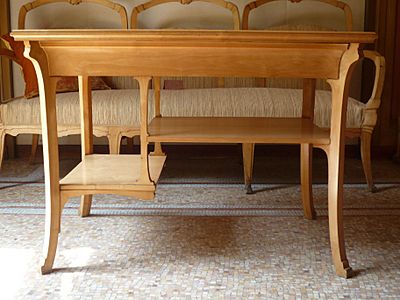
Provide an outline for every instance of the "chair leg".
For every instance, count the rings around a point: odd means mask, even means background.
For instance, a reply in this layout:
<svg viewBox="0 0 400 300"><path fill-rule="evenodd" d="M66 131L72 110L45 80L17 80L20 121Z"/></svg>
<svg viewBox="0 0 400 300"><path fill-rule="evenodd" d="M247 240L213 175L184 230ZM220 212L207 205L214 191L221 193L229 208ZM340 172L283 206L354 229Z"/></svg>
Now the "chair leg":
<svg viewBox="0 0 400 300"><path fill-rule="evenodd" d="M37 151L39 140L39 135L37 134L33 134L32 137L32 141L31 152L29 160L29 164L33 164L35 161Z"/></svg>
<svg viewBox="0 0 400 300"><path fill-rule="evenodd" d="M0 134L0 171L1 169L4 156L5 144L5 138L6 134L5 133L3 129Z"/></svg>
<svg viewBox="0 0 400 300"><path fill-rule="evenodd" d="M312 145L308 144L301 144L301 188L303 207L304 211L304 215L306 219L312 220L316 218L316 213L314 207L313 201L312 186L312 153L313 149Z"/></svg>
<svg viewBox="0 0 400 300"><path fill-rule="evenodd" d="M9 159L13 159L16 158L16 138L15 136L7 135L5 137L4 148L5 154L3 155L7 154L7 156L5 156ZM3 157L4 159L4 156Z"/></svg>
<svg viewBox="0 0 400 300"><path fill-rule="evenodd" d="M244 177L246 193L249 194L253 194L252 185L251 187L253 172L254 154L254 150L255 144L253 143L243 143L242 145L243 163L244 173Z"/></svg>
<svg viewBox="0 0 400 300"><path fill-rule="evenodd" d="M372 133L367 131L362 131L360 141L361 139L361 156L363 167L364 172L368 187L371 192L377 192L378 189L376 187L373 182L372 176L371 159L371 145Z"/></svg>
<svg viewBox="0 0 400 300"><path fill-rule="evenodd" d="M92 202L92 195L84 195L82 196L81 197L81 201L79 211L79 216L84 217L86 217L90 215L90 213Z"/></svg>
<svg viewBox="0 0 400 300"><path fill-rule="evenodd" d="M155 143L154 144L154 151L149 154L152 156L165 156L166 154L167 153L163 152L161 143L157 142Z"/></svg>
<svg viewBox="0 0 400 300"><path fill-rule="evenodd" d="M109 146L109 150L110 154L119 154L120 152L121 139L122 139L121 135L119 133L111 134L108 136Z"/></svg>

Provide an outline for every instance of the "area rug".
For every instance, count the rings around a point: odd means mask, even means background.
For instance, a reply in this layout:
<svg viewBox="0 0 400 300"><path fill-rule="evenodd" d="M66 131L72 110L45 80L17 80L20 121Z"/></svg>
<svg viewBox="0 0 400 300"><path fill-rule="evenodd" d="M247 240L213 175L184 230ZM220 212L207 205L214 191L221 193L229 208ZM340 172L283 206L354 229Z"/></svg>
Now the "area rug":
<svg viewBox="0 0 400 300"><path fill-rule="evenodd" d="M297 217L303 215L300 189L299 185L254 185L255 194L251 195L245 194L242 184L158 184L157 193L154 201L142 201L132 198L114 195L95 195L92 208L92 215L107 216L227 216L276 216ZM349 216L388 215L400 215L400 184L379 184L377 193L370 193L363 184L346 184L344 188L345 196L344 214ZM43 215L45 211L44 192L44 184L39 183L0 185L0 214L35 215ZM315 207L318 216L327 216L327 186L322 184L313 186ZM64 216L76 216L79 205L79 198L72 198L67 204L63 212Z"/></svg>
<svg viewBox="0 0 400 300"><path fill-rule="evenodd" d="M203 154L200 150L172 152L167 155L167 160L158 183L167 184L243 184L243 168L240 150L225 153L219 150L216 154L207 153ZM295 150L288 153L270 155L262 154L255 155L253 182L257 184L298 184L300 179L299 155ZM5 160L0 173L0 183L44 183L43 165L38 162L32 165L28 163L26 158ZM374 183L400 183L400 164L396 163L389 159L377 159L372 161ZM353 157L347 157L345 163L345 183L352 184L365 184L365 180L361 160ZM325 155L315 155L313 163L313 184L327 184L327 163ZM60 176L63 177L79 163L79 154L77 158L72 157L60 159Z"/></svg>

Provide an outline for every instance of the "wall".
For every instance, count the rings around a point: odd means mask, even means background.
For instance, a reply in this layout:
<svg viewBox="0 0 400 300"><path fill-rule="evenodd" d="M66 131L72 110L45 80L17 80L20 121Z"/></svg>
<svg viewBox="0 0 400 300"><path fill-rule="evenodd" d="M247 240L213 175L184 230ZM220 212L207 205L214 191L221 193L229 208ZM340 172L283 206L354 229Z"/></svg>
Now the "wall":
<svg viewBox="0 0 400 300"><path fill-rule="evenodd" d="M177 3L171 3L150 10L142 15L139 21L139 28L175 28L179 27L200 28L231 28L230 13L207 3L193 3L187 7ZM110 13L106 10L95 5L83 4L76 6L65 4L55 4L39 8L27 14L26 28L118 28L118 15ZM325 27L344 31L343 21L344 17L340 10L335 11L328 5L317 5L311 1L298 4L287 1L280 1L265 6L252 13L250 27L260 29L278 25L289 24L298 20L305 24L319 24ZM362 31L364 27L364 20L365 0L342 0L350 5L353 13L354 30ZM25 0L10 0L11 24L13 29L17 29L19 8L28 1ZM23 81L18 67L14 65L14 87L15 95L23 95ZM114 0L127 8L129 19L132 9L137 5L148 1L146 0ZM252 1L230 0L237 5L241 15L246 4ZM69 137L59 142L64 143L80 144L79 138ZM18 137L18 143L28 143L31 141L26 137Z"/></svg>
<svg viewBox="0 0 400 300"><path fill-rule="evenodd" d="M366 23L369 29L378 33L378 39L375 45L375 49L385 57L386 63L386 73L381 106L380 106L378 122L374 134L374 144L391 148L396 144L397 137L399 130L398 124L399 110L399 99L394 95L395 87L399 87L399 77L396 78L396 60L400 56L399 49L396 49L396 43L399 38L399 33L395 30L400 16L398 0L368 0L368 7L367 14L368 18Z"/></svg>

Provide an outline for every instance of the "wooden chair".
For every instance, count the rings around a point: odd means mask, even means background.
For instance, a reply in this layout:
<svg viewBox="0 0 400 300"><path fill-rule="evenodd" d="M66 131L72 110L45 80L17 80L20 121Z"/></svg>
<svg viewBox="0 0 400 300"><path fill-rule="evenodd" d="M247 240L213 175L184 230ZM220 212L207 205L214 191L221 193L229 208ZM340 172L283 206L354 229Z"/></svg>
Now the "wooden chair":
<svg viewBox="0 0 400 300"><path fill-rule="evenodd" d="M121 138L122 136L131 137L141 134L138 127L138 122L130 112L139 100L139 92L135 93L131 90L108 90L104 91L95 91L92 93L93 103L93 112L97 112L97 119L93 117L93 134L98 137L104 136L108 138L110 151L111 154L119 154ZM1 116L0 131L0 163L1 163L4 150L4 145L5 135L33 134L33 141L31 158L31 162L35 155L38 143L38 137L41 132L41 127L39 115L40 110L38 98L32 99L16 99L1 106L0 112ZM81 134L80 115L79 111L80 107L78 102L79 94L77 91L72 93L63 93L57 95L57 101L64 108L58 107L58 111L63 110L64 123L59 120L58 131L58 137ZM73 5L78 5L85 3L99 5L108 9L115 13L119 16L120 28L124 29L128 29L128 19L126 11L124 7L116 3L106 0L36 0L21 7L19 15L19 28L24 30L26 17L27 13L38 7L49 4L58 3L65 3ZM84 195L82 199L80 210L79 212L81 216L88 216L92 199L91 195ZM5 55L11 59L16 60L11 51L2 50L0 54ZM19 122L13 122L12 113ZM109 109L111 105L115 110ZM100 112L106 110L106 114ZM86 149L92 150L92 146ZM33 118L31 114L35 114Z"/></svg>
<svg viewBox="0 0 400 300"><path fill-rule="evenodd" d="M125 8L119 4L106 0L36 0L22 6L19 11L18 24L18 29L25 29L26 20L27 14L36 8L55 3L64 3L72 5L80 5L84 3L98 5L107 8L118 15L121 29L128 29L128 18ZM41 128L39 123L31 124L8 124L4 119L4 114L9 112L11 109L2 110L2 123L0 126L1 133L0 148L0 166L1 166L4 144L4 138L6 134L14 135L15 136L21 134L32 134L32 146L30 158L30 162L33 162L36 154ZM99 137L104 136L108 137L111 153L119 153L119 145L121 136L123 131L127 132L131 130L130 128L118 128L118 126L97 126L95 125L93 129L95 135ZM76 126L59 126L59 137L77 134L80 134L80 127L78 123ZM15 59L14 57L10 57L10 52L4 49L0 54L6 55L11 59ZM25 101L27 106L32 103L33 99L29 99ZM27 109L32 111L32 107L28 107ZM15 103L14 104L19 105L23 102ZM133 135L132 131L128 135L134 136ZM11 102L6 105L14 105Z"/></svg>
<svg viewBox="0 0 400 300"><path fill-rule="evenodd" d="M327 4L337 8L343 11L345 16L345 20L346 30L349 31L353 31L353 20L352 13L351 9L349 5L343 2L335 0L307 0L310 1L319 2ZM244 9L242 19L242 30L249 30L249 18L250 12L258 7L262 6L269 3L276 2L282 0L257 0L259 1L254 1L247 4ZM293 3L299 3L304 0L284 0L289 1Z"/></svg>
<svg viewBox="0 0 400 300"><path fill-rule="evenodd" d="M348 110L352 109L351 105L357 105L361 106L362 112L362 117L357 124L348 125L345 133L347 138L360 138L362 162L367 183L370 190L375 193L376 189L373 183L371 165L371 143L372 133L376 124L378 115L377 112L380 106L385 72L385 60L380 54L374 51L366 51L363 51L363 57L370 60L374 63L375 69L375 76L374 87L370 98L367 103L361 103L353 99L348 103ZM319 2L333 7L343 11L345 19L345 26L346 30L351 31L353 27L352 20L352 13L349 5L343 2L335 0L308 0L314 2ZM250 13L259 7L280 0L259 0L248 3L244 10L242 20L242 29L246 30L249 29L249 19ZM248 145L244 152L244 157L248 157L246 160L252 162L247 164L246 183L249 187L251 180L254 145ZM305 79L303 83L303 89L304 93L316 86L315 80ZM309 115L309 119L314 117L314 106L309 108L302 106L303 116ZM286 112L275 117L293 117L290 111ZM286 0L299 5L307 0ZM311 155L311 153L306 154L302 152L302 163L304 160L304 155ZM262 85L266 86L266 81L261 78ZM285 30L294 29L290 26L286 26ZM317 102L320 100L313 95ZM322 109L329 109L324 105ZM294 26L297 31L299 27ZM315 111L317 114L317 105ZM300 100L299 105L302 105ZM329 122L324 123L329 125Z"/></svg>
<svg viewBox="0 0 400 300"><path fill-rule="evenodd" d="M120 15L121 21L121 28L128 29L128 23L127 14L125 8L119 4L111 2L107 0L38 0L31 2L24 5L20 8L18 20L18 29L25 29L26 17L27 13L32 10L38 7L49 4L56 3L64 3L66 2L72 5L78 5L82 3L91 3L100 5L108 8L115 11ZM29 158L30 163L33 163L36 156L37 149L39 141L39 134L32 134L32 145L30 159ZM115 147L114 147L113 152L115 152Z"/></svg>
<svg viewBox="0 0 400 300"><path fill-rule="evenodd" d="M139 29L139 24L138 19L139 15L145 11L160 5L171 3L179 3L183 5L188 5L195 2L200 2L209 3L230 11L232 15L232 27L235 31L240 29L240 16L239 11L236 5L228 1L220 0L151 0L151 1L144 3L133 8L131 15L131 29ZM160 96L161 82L161 78L157 77L153 77L153 81L155 97L155 116L160 118L161 114ZM164 155L160 143L155 143L155 147L152 155ZM221 88L225 86L225 78L217 78L217 86Z"/></svg>

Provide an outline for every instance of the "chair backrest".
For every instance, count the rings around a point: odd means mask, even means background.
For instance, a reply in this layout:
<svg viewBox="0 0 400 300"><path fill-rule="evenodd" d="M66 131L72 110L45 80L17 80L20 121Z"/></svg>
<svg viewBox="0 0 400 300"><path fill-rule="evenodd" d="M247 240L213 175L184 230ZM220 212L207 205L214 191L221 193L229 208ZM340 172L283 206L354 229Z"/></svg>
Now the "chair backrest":
<svg viewBox="0 0 400 300"><path fill-rule="evenodd" d="M112 26L117 26L122 29L128 29L129 24L128 21L128 16L125 7L117 3L107 0L35 0L24 5L19 9L18 24L18 29L25 29L27 26L27 16L28 12L32 12L34 9L52 4L62 3L67 5L78 6L84 5L87 9L94 9L96 5L101 11L96 10L91 14L96 20L99 19L101 23L100 27L105 29L110 28L109 19L103 23L102 14L104 12L113 16L115 15L115 19L119 23L113 23ZM104 80L108 86L114 86L115 77L104 77L98 82L104 83ZM80 20L84 20L88 18L88 14L84 15L85 11L82 12L82 8L77 11ZM62 23L65 19L71 16L67 13L62 20L56 20L67 28L72 28ZM79 22L74 18L70 18L71 20L70 25L76 26ZM75 9L71 14L75 15ZM96 15L99 11L101 15Z"/></svg>
<svg viewBox="0 0 400 300"><path fill-rule="evenodd" d="M231 15L232 21L232 25L231 29L240 30L240 16L239 11L237 6L231 2L222 0L152 0L137 6L133 8L131 15L131 28L135 29L139 28L139 23L138 19L139 15L146 11L154 7L170 3L175 3L185 5L189 5L196 2L199 3L201 2L210 4L214 6L217 6L228 11ZM181 81L185 88L196 88L225 87L225 78L217 78L217 80L210 78L205 78L191 77L189 78L174 78L172 79ZM172 78L163 78L163 80L171 80ZM180 28L184 28L184 26L177 26Z"/></svg>
<svg viewBox="0 0 400 300"><path fill-rule="evenodd" d="M122 5L106 0L36 0L26 4L21 7L19 12L18 23L18 29L25 29L26 23L26 17L27 13L34 9L45 5L57 3L68 3L72 5L78 5L84 3L90 3L100 5L104 7L112 10L119 14L121 22L121 29L128 29L128 20L127 13L125 9Z"/></svg>
<svg viewBox="0 0 400 300"><path fill-rule="evenodd" d="M296 5L307 2L311 3L316 2L312 5L318 4L331 6L334 9L342 10L344 14L344 23L347 31L351 31L353 27L353 21L352 12L350 6L342 1L334 0L257 0L247 4L244 9L242 19L242 29L245 30L249 29L249 19L250 13L259 7L276 2L290 2ZM302 88L303 82L297 79L281 79L269 78L265 79L263 78L257 80L257 85L260 86L283 88ZM297 23L292 25L276 26L262 29L281 30L311 31L326 30L332 30L316 24L302 24ZM322 89L326 90L330 89L329 85L323 80L317 79L317 89ZM311 12L312 15L315 12Z"/></svg>
<svg viewBox="0 0 400 300"><path fill-rule="evenodd" d="M319 2L323 4L326 4L339 9L343 11L345 17L346 31L352 31L353 27L353 20L352 13L351 9L349 5L341 1L335 0L284 0L285 1L289 1L293 3L299 4L303 2ZM282 0L257 0L247 4L243 12L242 23L242 29L246 30L249 29L249 16L251 11L259 7L273 2L282 1Z"/></svg>
<svg viewBox="0 0 400 300"><path fill-rule="evenodd" d="M236 5L231 2L222 0L152 0L137 6L132 10L131 17L131 28L135 29L138 28L138 15L146 10L147 10L156 6L165 4L170 3L179 3L183 5L188 5L192 3L198 2L202 2L211 4L229 10L232 15L232 19L233 25L232 29L239 30L240 28L240 16L239 11Z"/></svg>

